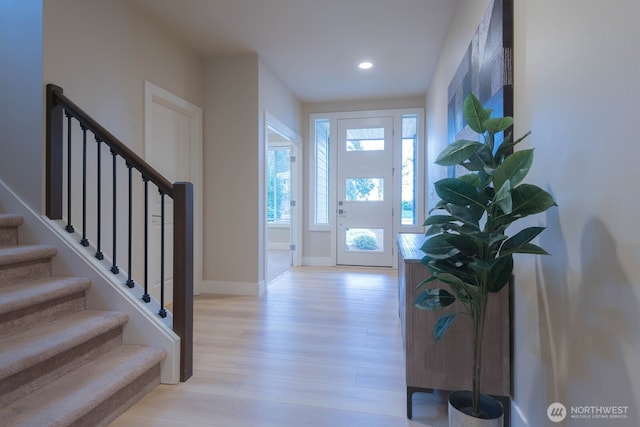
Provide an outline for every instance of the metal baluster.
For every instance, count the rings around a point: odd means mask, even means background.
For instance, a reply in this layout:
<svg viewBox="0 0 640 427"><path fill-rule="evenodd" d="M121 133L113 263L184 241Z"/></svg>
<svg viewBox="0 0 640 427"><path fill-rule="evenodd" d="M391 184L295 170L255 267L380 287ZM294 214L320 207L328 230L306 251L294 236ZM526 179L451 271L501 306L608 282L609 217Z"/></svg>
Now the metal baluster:
<svg viewBox="0 0 640 427"><path fill-rule="evenodd" d="M134 282L132 279L132 165L127 162L126 165L128 169L128 278L125 284L130 288L134 288Z"/></svg>
<svg viewBox="0 0 640 427"><path fill-rule="evenodd" d="M74 233L74 227L72 224L71 199L72 200L71 193L71 150L72 134L71 127L72 117L70 113L65 110L65 114L67 118L67 224L65 230L70 233Z"/></svg>
<svg viewBox="0 0 640 427"><path fill-rule="evenodd" d="M112 216L113 214L112 223L112 249L113 253L112 258L112 265L110 271L114 274L118 274L119 270L116 259L117 250L117 184L116 163L117 153L111 148L112 162L112 179L113 183L112 192Z"/></svg>
<svg viewBox="0 0 640 427"><path fill-rule="evenodd" d="M87 175L86 171L87 167L87 126L82 123L80 124L83 134L83 157L82 180L82 238L80 244L85 247L89 247L89 242L86 236L86 193L86 189Z"/></svg>
<svg viewBox="0 0 640 427"><path fill-rule="evenodd" d="M104 256L101 250L101 144L101 140L96 134L95 139L97 143L97 249L95 255L96 259L103 260Z"/></svg>
<svg viewBox="0 0 640 427"><path fill-rule="evenodd" d="M160 317L165 318L167 315L164 305L164 295L165 281L164 277L165 273L165 209L165 193L161 190L159 190L160 195L161 199L161 236L160 275L160 309L158 313Z"/></svg>
<svg viewBox="0 0 640 427"><path fill-rule="evenodd" d="M144 293L142 299L144 302L149 303L151 299L148 293L148 217L149 219L148 210L148 185L149 179L143 176L144 186Z"/></svg>

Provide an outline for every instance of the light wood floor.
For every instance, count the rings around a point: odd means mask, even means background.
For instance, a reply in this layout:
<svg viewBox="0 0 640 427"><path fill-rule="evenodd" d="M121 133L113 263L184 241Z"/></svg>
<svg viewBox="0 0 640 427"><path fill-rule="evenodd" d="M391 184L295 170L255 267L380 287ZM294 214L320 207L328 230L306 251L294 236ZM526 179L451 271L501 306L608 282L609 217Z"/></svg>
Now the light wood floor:
<svg viewBox="0 0 640 427"><path fill-rule="evenodd" d="M288 250L283 250L271 249L267 251L267 276L266 278L268 284L279 277L291 268L291 252Z"/></svg>
<svg viewBox="0 0 640 427"><path fill-rule="evenodd" d="M114 422L112 426L158 426L283 427L314 426L347 427L446 426L446 398L439 394L414 394L414 420L407 420L403 357L397 310L396 270L377 269L315 268L293 268L271 284L266 295L259 297L224 296L198 296L195 301L195 321L194 376L184 384L159 386Z"/></svg>

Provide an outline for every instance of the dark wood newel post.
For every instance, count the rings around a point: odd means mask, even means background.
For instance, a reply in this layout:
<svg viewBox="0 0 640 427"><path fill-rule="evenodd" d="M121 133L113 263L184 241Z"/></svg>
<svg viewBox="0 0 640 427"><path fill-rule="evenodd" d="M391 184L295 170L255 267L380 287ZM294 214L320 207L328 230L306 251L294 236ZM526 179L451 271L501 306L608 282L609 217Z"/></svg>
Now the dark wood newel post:
<svg viewBox="0 0 640 427"><path fill-rule="evenodd" d="M172 184L128 147L65 96L61 87L49 83L46 87L46 178L45 213L50 219L58 220L63 218L63 181L64 127L64 116L67 115L70 128L71 118L75 118L79 123L83 133L83 197L83 238L81 242L82 246L88 246L85 227L86 223L86 144L87 132L92 132L97 143L97 221L97 248L96 257L102 259L100 248L101 214L109 214L102 211L100 203L100 148L102 143L109 147L113 158L113 259L112 272L117 273L116 256L116 156L122 157L129 171L129 270L131 270L131 197L131 168L139 171L145 184L145 250L144 280L145 284L145 294L143 298L147 303L147 266L146 262L148 241L147 230L147 185L150 181L163 193L174 199L173 297L173 330L181 338L180 381L187 381L193 374L193 231L193 184L186 182L179 182ZM126 284L132 286L131 271ZM70 205L67 210L71 211Z"/></svg>
<svg viewBox="0 0 640 427"><path fill-rule="evenodd" d="M45 214L51 219L62 219L63 195L63 120L63 108L57 101L55 97L56 92L62 94L62 88L52 84L48 84L46 89L46 183Z"/></svg>
<svg viewBox="0 0 640 427"><path fill-rule="evenodd" d="M178 182L173 185L174 211L174 280L173 284L174 288L173 295L174 299L173 316L173 329L181 337L180 381L184 382L192 376L193 370L193 245L193 185L188 182Z"/></svg>

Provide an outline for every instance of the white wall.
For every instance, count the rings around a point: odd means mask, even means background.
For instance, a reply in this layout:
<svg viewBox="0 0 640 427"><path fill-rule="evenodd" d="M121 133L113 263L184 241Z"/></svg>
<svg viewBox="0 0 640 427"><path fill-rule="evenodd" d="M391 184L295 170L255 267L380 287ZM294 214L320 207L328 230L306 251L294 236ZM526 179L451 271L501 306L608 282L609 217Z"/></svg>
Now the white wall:
<svg viewBox="0 0 640 427"><path fill-rule="evenodd" d="M48 0L44 2L44 41L43 76L45 83L53 83L63 87L67 96L96 119L116 136L139 153L143 154L144 108L144 80L148 81L198 106L203 106L204 62L194 53L174 40L172 36L162 30L125 0Z"/></svg>
<svg viewBox="0 0 640 427"><path fill-rule="evenodd" d="M560 205L530 222L548 226L538 242L552 254L547 257L520 257L516 259L515 327L515 377L514 426L553 426L545 412L550 403L560 401L570 410L571 406L629 405L629 417L626 421L567 419L562 425L571 426L636 425L640 424L640 337L636 331L640 320L640 232L636 226L640 200L637 196L639 145L635 141L640 133L637 98L640 93L640 62L632 46L640 37L640 3L636 0L605 2L594 0L547 0L525 1L515 0L515 105L516 135L529 130L533 132L523 148L535 147L534 165L528 180L549 190ZM474 0L461 0L443 49L436 75L429 88L427 102L428 141L435 147L446 139L446 88L487 3Z"/></svg>
<svg viewBox="0 0 640 427"><path fill-rule="evenodd" d="M145 80L150 82L198 106L204 104L204 62L198 55L179 43L125 0L102 1L96 0L48 0L44 2L43 17L43 75L44 83L54 83L63 88L67 96L141 157L145 157L144 136L145 123L144 118ZM96 145L90 133L87 154L89 159L87 221L89 231L94 227L92 222L96 215L96 205L93 201L96 185L95 171ZM111 156L106 148L102 146L102 193L111 195ZM126 206L127 183L126 169L119 158L117 181L120 188L118 206ZM81 193L81 150L76 150L77 156L72 160L76 195ZM134 241L141 241L143 229L141 212L134 212ZM133 176L134 200L142 199L142 179L136 171ZM81 230L81 205L77 204L73 216L75 226ZM111 238L102 241L102 249L107 257L112 253ZM127 209L118 209L118 224L127 224ZM126 239L119 239L117 253L127 254ZM143 253L134 249L134 266L141 266ZM111 236L111 223L107 220L103 230L105 236ZM111 209L110 197L105 197L103 209ZM80 145L81 136L76 122L77 137L73 140ZM140 272L141 268L134 268L132 273ZM200 273L193 276L199 281ZM122 269L123 260L118 260Z"/></svg>
<svg viewBox="0 0 640 427"><path fill-rule="evenodd" d="M0 2L0 56L2 63L0 67L0 84L3 106L0 116L0 178L10 185L19 196L25 200L38 212L42 211L43 202L42 186L44 158L43 145L43 125L44 103L42 81L42 0L8 0Z"/></svg>
<svg viewBox="0 0 640 427"><path fill-rule="evenodd" d="M264 166L266 145L264 127L265 110L296 133L300 128L300 103L260 59L256 53L233 56L212 58L206 63L205 118L205 220L205 290L209 292L241 294L259 294L264 285L264 251L266 238L264 194Z"/></svg>
<svg viewBox="0 0 640 427"><path fill-rule="evenodd" d="M258 103L258 59L257 54L234 56L209 59L206 64L204 173L205 203L204 225L205 241L204 275L206 291L256 294L258 283L258 191L259 167L258 152L259 124Z"/></svg>

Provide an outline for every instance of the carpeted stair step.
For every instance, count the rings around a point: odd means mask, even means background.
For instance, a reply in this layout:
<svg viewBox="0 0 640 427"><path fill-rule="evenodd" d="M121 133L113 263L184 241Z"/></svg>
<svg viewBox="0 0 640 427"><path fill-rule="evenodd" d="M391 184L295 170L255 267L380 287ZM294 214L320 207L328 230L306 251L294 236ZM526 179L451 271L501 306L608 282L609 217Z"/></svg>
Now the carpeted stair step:
<svg viewBox="0 0 640 427"><path fill-rule="evenodd" d="M50 322L71 314L85 309L85 292L91 285L90 280L74 277L49 277L41 279L10 285L0 286L0 339L22 331L41 322Z"/></svg>
<svg viewBox="0 0 640 427"><path fill-rule="evenodd" d="M9 246L18 244L18 227L23 223L23 219L20 215L7 214L0 214L0 246Z"/></svg>
<svg viewBox="0 0 640 427"><path fill-rule="evenodd" d="M125 314L117 312L90 310L85 310L54 321L41 324L0 340L0 408L35 391L51 381L122 344L122 327L128 320Z"/></svg>
<svg viewBox="0 0 640 427"><path fill-rule="evenodd" d="M48 245L25 245L23 246L4 247L0 248L0 285L13 284L20 282L39 279L51 275L51 259L57 252L56 248Z"/></svg>
<svg viewBox="0 0 640 427"><path fill-rule="evenodd" d="M118 347L32 393L20 400L0 409L0 418L3 426L39 427L46 426L105 426L116 418L157 385L160 381L160 363L166 356L166 352L162 349L147 346L125 345Z"/></svg>

